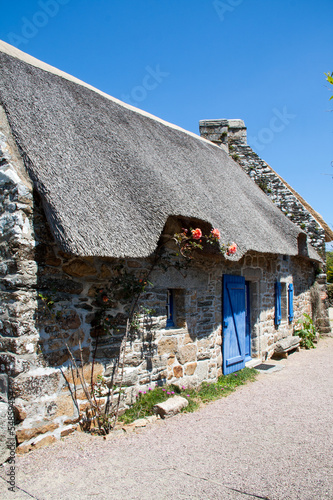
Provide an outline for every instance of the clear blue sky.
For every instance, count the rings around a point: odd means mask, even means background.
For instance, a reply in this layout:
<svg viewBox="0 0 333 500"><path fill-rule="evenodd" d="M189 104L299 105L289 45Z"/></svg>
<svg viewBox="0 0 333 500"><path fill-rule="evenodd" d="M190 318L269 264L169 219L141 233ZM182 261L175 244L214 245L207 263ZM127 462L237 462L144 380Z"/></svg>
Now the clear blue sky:
<svg viewBox="0 0 333 500"><path fill-rule="evenodd" d="M324 72L333 71L333 0L68 0L14 0L1 4L0 38L28 53L81 79L110 94L198 134L198 120L210 118L242 118L247 125L249 144L322 215L333 229L333 166L333 103ZM284 117L278 121L273 119L280 114Z"/></svg>

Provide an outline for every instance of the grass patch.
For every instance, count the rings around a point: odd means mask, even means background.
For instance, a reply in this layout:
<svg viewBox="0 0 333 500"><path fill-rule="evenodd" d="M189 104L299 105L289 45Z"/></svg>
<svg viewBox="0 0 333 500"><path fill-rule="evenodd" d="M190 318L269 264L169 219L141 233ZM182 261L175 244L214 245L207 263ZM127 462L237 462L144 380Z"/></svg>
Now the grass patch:
<svg viewBox="0 0 333 500"><path fill-rule="evenodd" d="M130 423L139 418L143 418L154 414L153 408L155 404L160 403L175 395L180 395L188 400L189 404L182 412L192 412L198 409L201 403L207 403L228 395L234 391L238 386L243 385L247 382L254 381L258 373L255 369L245 368L244 369L232 374L220 377L216 383L203 382L198 389L188 389L174 385L167 385L162 387L158 387L144 391L139 391L136 397L136 402L119 417L119 420L126 424Z"/></svg>

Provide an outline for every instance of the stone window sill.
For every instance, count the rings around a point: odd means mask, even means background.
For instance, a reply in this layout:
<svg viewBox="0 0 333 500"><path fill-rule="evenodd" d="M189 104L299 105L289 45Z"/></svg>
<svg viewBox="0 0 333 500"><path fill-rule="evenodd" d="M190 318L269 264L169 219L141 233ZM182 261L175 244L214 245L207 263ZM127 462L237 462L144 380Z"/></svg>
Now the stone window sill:
<svg viewBox="0 0 333 500"><path fill-rule="evenodd" d="M163 328L159 331L162 333L164 333L167 335L175 335L184 334L188 333L187 328L182 327L176 328L178 327L165 327L167 328Z"/></svg>

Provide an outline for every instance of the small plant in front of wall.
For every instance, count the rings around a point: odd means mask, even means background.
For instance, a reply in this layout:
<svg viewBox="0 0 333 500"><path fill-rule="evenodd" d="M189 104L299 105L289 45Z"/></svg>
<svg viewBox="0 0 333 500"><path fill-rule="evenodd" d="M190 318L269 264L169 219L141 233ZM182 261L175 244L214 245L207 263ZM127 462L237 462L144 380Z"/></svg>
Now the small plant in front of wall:
<svg viewBox="0 0 333 500"><path fill-rule="evenodd" d="M118 278L117 279L117 284L115 287L112 283L107 287L98 289L95 297L97 308L95 314L94 327L100 327L104 332L104 334L111 334L111 331L116 329L110 317L110 311L119 300L123 302L130 303L134 297L138 297L145 292L147 286L154 286L151 282L146 279L137 277L126 273L124 281ZM139 320L140 316L144 314L147 315L146 308L141 307L140 311L134 312L130 321L130 328L134 331L139 329L140 324Z"/></svg>
<svg viewBox="0 0 333 500"><path fill-rule="evenodd" d="M97 302L100 307L107 308L112 301L123 300L125 301L130 300L135 296L143 293L148 285L153 285L149 282L145 272L139 276L128 272L122 264L116 268L117 275L109 281L108 286L104 288L100 288L97 292L95 297Z"/></svg>
<svg viewBox="0 0 333 500"><path fill-rule="evenodd" d="M153 314L155 314L155 310L150 308L147 308L141 305L138 310L134 313L130 324L130 328L131 332L136 333L137 335L143 326L147 329L147 325L149 330L149 325L147 324L152 323L151 322Z"/></svg>
<svg viewBox="0 0 333 500"><path fill-rule="evenodd" d="M138 305L139 298L146 290L147 286L154 286L148 279L155 265L155 261L150 270L138 274L128 272L124 265L120 264L115 270L115 277L109 281L107 287L97 288L95 296L95 317L92 325L95 329L95 346L93 354L90 385L84 381L82 356L80 366L78 366L71 352L71 360L76 370L80 372L80 381L89 405L82 419L82 428L87 431L102 434L108 434L117 424L120 403L123 392L122 385L124 370L126 344L130 334L137 335L143 327L147 332L151 327L151 317L154 311L145 307ZM98 376L96 383L94 379L94 368L98 344L100 335L109 335L116 333L121 337L118 357L111 381L106 380ZM124 306L121 321L121 329L118 328L110 314L112 309L117 307L120 303Z"/></svg>
<svg viewBox="0 0 333 500"><path fill-rule="evenodd" d="M268 183L267 178L266 180L264 176L260 176L256 182L259 187L263 192L268 193L269 191ZM271 190L270 191L271 193Z"/></svg>
<svg viewBox="0 0 333 500"><path fill-rule="evenodd" d="M39 320L41 321L47 317L48 319L52 321L58 320L62 317L62 312L58 310L59 311L55 311L56 302L56 298L54 296L50 295L46 295L38 291L38 295L37 295L41 305L41 307L40 311L45 313L43 314L39 314Z"/></svg>
<svg viewBox="0 0 333 500"><path fill-rule="evenodd" d="M184 258L189 259L193 259L192 254L194 250L203 250L205 243L212 245L217 244L219 247L220 252L229 256L235 254L237 250L237 246L235 242L225 245L219 245L220 233L218 229L214 228L208 235L204 235L200 228L190 229L183 228L182 233L175 233L173 238L179 248L179 252Z"/></svg>
<svg viewBox="0 0 333 500"><path fill-rule="evenodd" d="M304 313L303 315L306 319L299 319L297 323L302 326L300 327L302 328L294 330L296 331L293 333L301 338L300 345L306 349L315 348L314 341L316 338L316 330L312 319L308 314Z"/></svg>
<svg viewBox="0 0 333 500"><path fill-rule="evenodd" d="M55 302L53 298L54 297L43 295L43 294L39 292L38 295L39 298L48 310L50 311L53 309Z"/></svg>

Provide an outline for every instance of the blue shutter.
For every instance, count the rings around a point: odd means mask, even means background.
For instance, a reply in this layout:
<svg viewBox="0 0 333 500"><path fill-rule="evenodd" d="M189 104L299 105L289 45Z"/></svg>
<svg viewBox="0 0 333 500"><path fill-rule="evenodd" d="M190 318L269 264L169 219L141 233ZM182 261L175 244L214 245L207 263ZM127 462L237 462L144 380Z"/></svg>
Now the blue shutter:
<svg viewBox="0 0 333 500"><path fill-rule="evenodd" d="M245 308L245 278L241 276L231 275L223 275L223 341L222 345L223 357L223 375L232 373L245 367L245 333L246 329Z"/></svg>
<svg viewBox="0 0 333 500"><path fill-rule="evenodd" d="M289 322L292 322L294 317L293 304L293 299L294 293L293 288L293 284L289 284L288 291L288 308L289 318Z"/></svg>
<svg viewBox="0 0 333 500"><path fill-rule="evenodd" d="M280 282L276 282L275 285L275 325L278 326L281 322L281 284Z"/></svg>

